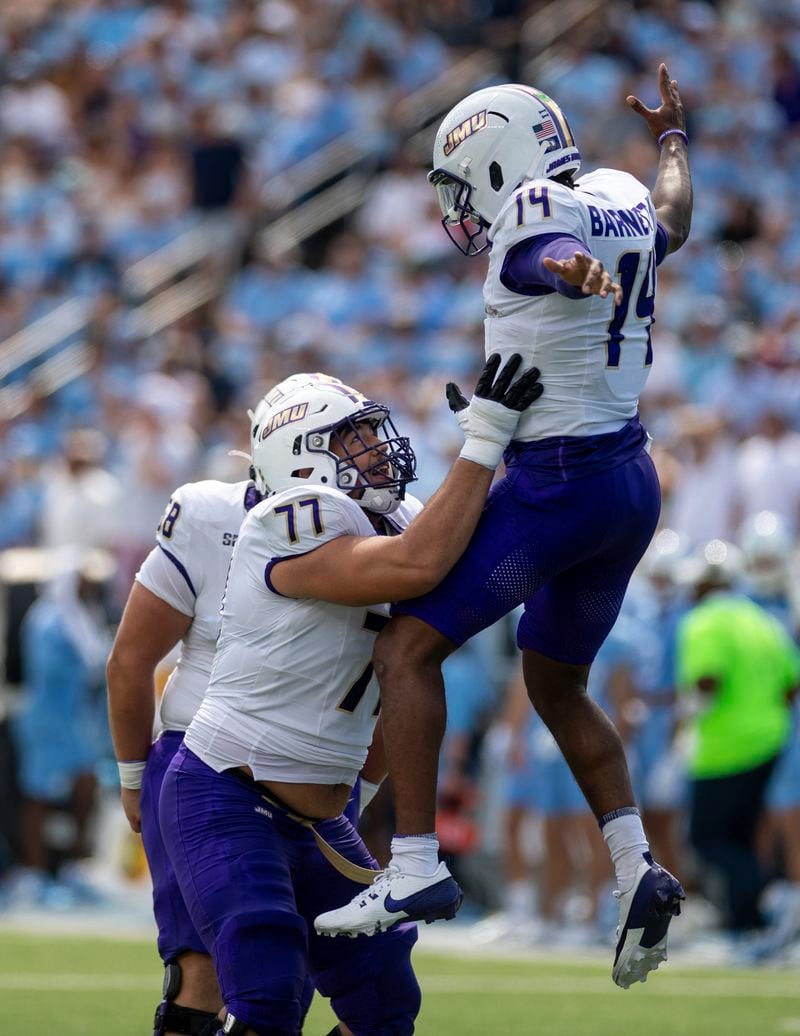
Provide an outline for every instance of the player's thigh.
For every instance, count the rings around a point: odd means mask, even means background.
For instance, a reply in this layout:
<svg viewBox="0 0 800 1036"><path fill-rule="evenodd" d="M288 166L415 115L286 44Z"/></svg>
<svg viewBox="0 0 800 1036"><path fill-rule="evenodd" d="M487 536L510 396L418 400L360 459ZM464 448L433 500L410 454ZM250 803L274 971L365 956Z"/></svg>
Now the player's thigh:
<svg viewBox="0 0 800 1036"><path fill-rule="evenodd" d="M256 1028L271 1017L288 1026L299 1024L307 957L307 927L297 912L286 849L284 825L292 823L265 805L256 787L229 774L217 774L181 746L164 777L159 806L161 828L190 916L212 954L224 1003L231 1012Z"/></svg>
<svg viewBox="0 0 800 1036"><path fill-rule="evenodd" d="M570 484L570 497L564 497L564 503L576 511L578 525L565 523L570 533L557 542L571 546L574 556L525 601L525 611L518 626L517 639L520 648L529 649L556 661L573 665L589 665L616 621L632 574L652 538L660 511L660 490L656 473L649 456L642 454L612 470Z"/></svg>
<svg viewBox="0 0 800 1036"><path fill-rule="evenodd" d="M392 616L412 616L435 630L453 646L458 647L475 634L493 624L528 598L557 570L560 562L559 552L550 548L555 520L551 500L524 500L514 490L513 484L506 479L499 483L492 492L473 536L464 553L437 588L425 595L393 605ZM383 633L391 635L391 623Z"/></svg>
<svg viewBox="0 0 800 1036"><path fill-rule="evenodd" d="M190 916L182 897L178 880L162 836L158 816L158 803L165 774L173 757L182 743L183 735L177 732L165 732L151 748L143 777L141 793L141 810L142 840L153 886L153 908L158 930L158 951L165 963L174 959L183 952L192 951L197 954L207 954L207 949Z"/></svg>

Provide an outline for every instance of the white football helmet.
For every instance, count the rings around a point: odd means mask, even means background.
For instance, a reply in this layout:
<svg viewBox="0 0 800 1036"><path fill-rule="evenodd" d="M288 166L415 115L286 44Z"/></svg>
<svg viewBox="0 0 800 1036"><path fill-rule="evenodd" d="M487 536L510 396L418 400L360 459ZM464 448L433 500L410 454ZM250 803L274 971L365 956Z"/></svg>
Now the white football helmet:
<svg viewBox="0 0 800 1036"><path fill-rule="evenodd" d="M557 104L545 94L531 87L517 84L506 84L480 90L471 94L452 109L440 125L434 144L433 169L428 178L437 191L445 229L458 248L466 254L477 254L487 247L486 230L496 219L503 205L516 188L525 180L550 177L580 168L581 157L566 119ZM465 237L452 231L457 226Z"/></svg>
<svg viewBox="0 0 800 1036"><path fill-rule="evenodd" d="M745 556L748 581L756 593L766 598L777 597L788 590L789 578L789 561L793 542L786 523L782 516L771 511L761 511L746 520L740 534L740 544Z"/></svg>
<svg viewBox="0 0 800 1036"><path fill-rule="evenodd" d="M327 375L317 373L292 376L271 390L251 415L251 447L256 486L266 496L295 486L328 485L349 494L356 490L362 491L354 499L363 509L380 514L392 514L404 497L406 485L415 479L416 459L408 439L397 434L387 406L369 400L356 390ZM357 427L367 422L382 441L378 447L365 441ZM381 453L368 468L360 472L356 461L366 454L376 453L376 448ZM356 447L345 445L344 434L354 432ZM337 454L331 447L335 441L343 455Z"/></svg>
<svg viewBox="0 0 800 1036"><path fill-rule="evenodd" d="M294 390L315 380L337 384L343 384L340 379L318 372L304 372L291 375L274 385L257 404L254 410L248 409L247 414L251 424L250 431L251 450L256 440L256 429L262 425L262 415L271 408L275 407ZM252 476L258 490L263 495L268 492L267 488L262 484L258 474L254 472ZM249 458L253 464L252 454Z"/></svg>

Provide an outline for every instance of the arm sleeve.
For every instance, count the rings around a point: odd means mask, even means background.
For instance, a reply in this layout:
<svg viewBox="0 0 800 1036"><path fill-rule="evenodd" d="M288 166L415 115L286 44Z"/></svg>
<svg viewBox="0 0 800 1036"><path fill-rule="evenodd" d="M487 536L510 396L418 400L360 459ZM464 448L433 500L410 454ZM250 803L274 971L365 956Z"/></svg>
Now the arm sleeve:
<svg viewBox="0 0 800 1036"><path fill-rule="evenodd" d="M570 285L557 274L550 271L543 265L543 258L549 257L559 260L571 259L576 250L591 255L591 250L582 240L570 235L553 233L539 235L514 244L506 254L500 274L500 279L504 286L513 292L524 295L538 295L556 292L570 299L584 299L590 297L583 293L580 286Z"/></svg>
<svg viewBox="0 0 800 1036"><path fill-rule="evenodd" d="M152 550L136 574L136 581L177 611L188 616L194 616L196 596L184 573L176 563L176 559L159 545Z"/></svg>

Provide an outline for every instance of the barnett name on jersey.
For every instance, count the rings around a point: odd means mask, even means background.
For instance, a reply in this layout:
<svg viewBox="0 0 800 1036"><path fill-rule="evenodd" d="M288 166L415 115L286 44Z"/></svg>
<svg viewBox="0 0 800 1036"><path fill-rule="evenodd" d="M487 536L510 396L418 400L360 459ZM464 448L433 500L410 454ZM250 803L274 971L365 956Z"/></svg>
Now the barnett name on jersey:
<svg viewBox="0 0 800 1036"><path fill-rule="evenodd" d="M356 607L282 596L273 587L269 573L278 562L312 551L340 536L369 536L378 534L363 509L343 492L316 484L275 493L252 509L244 521L232 559L222 607L222 627L206 695L186 734L186 746L217 772L247 764L256 780L323 784L354 783L367 755L378 710L378 687L370 665L375 637L388 620L389 604ZM387 533L401 532L421 509L421 502L408 495L395 513L382 519Z"/></svg>
<svg viewBox="0 0 800 1036"><path fill-rule="evenodd" d="M192 618L192 623L182 641L179 659L167 682L159 707L157 729L184 731L196 712L207 686L221 624L220 607L231 558L241 524L248 510L259 502L260 496L251 482L244 481L232 484L209 480L182 485L171 497L157 529L157 543L135 576L139 583L179 612Z"/></svg>
<svg viewBox="0 0 800 1036"><path fill-rule="evenodd" d="M545 393L521 418L516 440L529 441L555 436L587 436L616 432L635 415L653 358L649 331L653 320L656 268L666 252L667 237L657 223L650 191L628 173L602 168L579 179L574 189L550 179L529 181L515 191L506 202L489 232L492 248L484 290L486 355L499 352L504 363L513 352L523 355L523 366L539 366ZM531 238L544 242L565 235L581 241L623 287L623 302L615 307L613 296L570 298L545 285L527 284L514 278L513 257Z"/></svg>

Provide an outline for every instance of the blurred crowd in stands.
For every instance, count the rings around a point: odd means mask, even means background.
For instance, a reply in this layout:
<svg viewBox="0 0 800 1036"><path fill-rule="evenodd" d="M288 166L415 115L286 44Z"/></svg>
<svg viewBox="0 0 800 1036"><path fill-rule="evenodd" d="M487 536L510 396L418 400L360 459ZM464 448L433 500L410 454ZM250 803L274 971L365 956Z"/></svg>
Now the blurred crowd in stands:
<svg viewBox="0 0 800 1036"><path fill-rule="evenodd" d="M675 682L665 614L683 594L679 561L711 540L741 541L761 513L786 583L800 536L800 208L795 201L800 148L800 7L791 0L744 0L592 3L545 60L524 29L548 4L358 0L80 0L14 6L0 28L0 388L26 387L25 408L0 413L0 547L105 548L117 564L108 599L112 619L153 539L155 524L173 487L202 477L241 479L247 466L227 451L247 449L247 411L275 381L297 370L326 370L393 406L397 424L417 447L423 499L438 485L458 440L441 393L447 378L470 379L482 356L484 258L465 260L446 239L426 173L427 156L397 121L398 105L422 86L444 82L460 59L484 46L500 59L497 79L530 80L556 98L569 117L587 170L603 164L623 168L652 185L658 152L623 100L631 92L654 104L657 63L665 59L686 103L696 211L689 244L659 268L653 369L642 405L664 489L663 527L672 531L646 564L630 606L595 671L595 690L627 733L641 783L651 782L660 859L686 872L680 760L670 752L662 772L652 773L647 717L654 712L667 749L676 723ZM508 913L527 922L533 914L529 861L540 859L540 920L554 922L574 891L596 892L608 879L589 817L563 771L554 776L552 792L535 792L558 752L544 729L519 710L508 628L493 629L449 662L451 721L442 777L442 839L460 856L474 901L486 909L499 906L497 886L475 860L504 852L510 877ZM220 295L148 335L133 318L129 270L194 227L213 235L222 224L241 235ZM292 245L268 248L260 231L277 213L299 163L348 133L368 157L364 200L349 216ZM90 369L49 395L37 382L35 360L3 364L9 338L74 297L89 302ZM97 680L96 658L83 660L87 685ZM787 874L787 852L763 852ZM545 818L526 843L529 814ZM753 551L738 570L746 581Z"/></svg>

